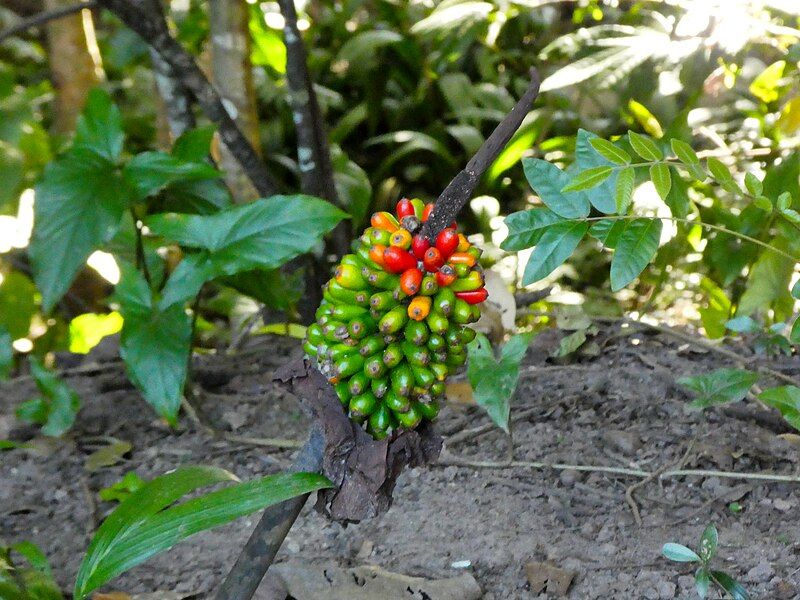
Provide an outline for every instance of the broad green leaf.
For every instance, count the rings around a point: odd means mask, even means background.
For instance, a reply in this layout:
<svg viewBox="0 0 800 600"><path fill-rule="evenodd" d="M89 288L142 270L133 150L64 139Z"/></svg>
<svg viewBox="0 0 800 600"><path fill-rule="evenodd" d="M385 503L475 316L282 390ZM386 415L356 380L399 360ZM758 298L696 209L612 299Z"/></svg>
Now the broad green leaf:
<svg viewBox="0 0 800 600"><path fill-rule="evenodd" d="M614 219L603 219L593 223L589 231L590 234L595 237L606 247L610 249L615 248L621 233L627 228L627 221Z"/></svg>
<svg viewBox="0 0 800 600"><path fill-rule="evenodd" d="M792 223L796 225L800 225L800 212L796 211L792 209L784 209L780 210L781 217L782 216Z"/></svg>
<svg viewBox="0 0 800 600"><path fill-rule="evenodd" d="M690 145L678 139L672 139L670 143L673 151L679 160L686 165L700 165L700 159Z"/></svg>
<svg viewBox="0 0 800 600"><path fill-rule="evenodd" d="M269 307L281 310L287 310L298 302L302 295L304 288L302 273L298 272L291 274L284 273L278 269L273 270L256 270L239 273L222 279L223 283L235 289L239 292L255 299Z"/></svg>
<svg viewBox="0 0 800 600"><path fill-rule="evenodd" d="M749 88L750 92L757 98L763 102L768 104L778 99L780 95L779 87L787 62L784 60L779 60L766 67L753 81Z"/></svg>
<svg viewBox="0 0 800 600"><path fill-rule="evenodd" d="M337 192L343 206L351 216L352 224L354 228L361 225L368 213L372 198L372 188L369 178L366 173L337 146L332 146L331 150L334 173L334 180Z"/></svg>
<svg viewBox="0 0 800 600"><path fill-rule="evenodd" d="M232 204L230 193L221 179L201 179L199 180L184 180L173 182L160 192L159 198L161 202L158 206L159 210L153 212L171 212L205 214L213 214L229 208Z"/></svg>
<svg viewBox="0 0 800 600"><path fill-rule="evenodd" d="M563 218L547 208L541 207L513 213L507 216L504 221L509 231L508 236L501 244L501 248L507 251L516 251L532 247L537 244L548 227L556 223L563 222Z"/></svg>
<svg viewBox="0 0 800 600"><path fill-rule="evenodd" d="M414 24L411 29L412 34L429 34L444 31L449 32L459 27L485 19L494 7L491 3L471 0L454 3L444 3L433 10L429 16Z"/></svg>
<svg viewBox="0 0 800 600"><path fill-rule="evenodd" d="M716 528L713 523L706 527L701 537L699 554L704 563L709 561L716 555L718 544L718 533Z"/></svg>
<svg viewBox="0 0 800 600"><path fill-rule="evenodd" d="M14 340L28 335L32 318L38 312L35 301L36 287L26 274L14 270L6 274L0 282L0 327L4 327Z"/></svg>
<svg viewBox="0 0 800 600"><path fill-rule="evenodd" d="M185 257L169 278L159 305L161 310L194 297L204 282L219 277L256 269L267 270L275 269L294 257L312 249L325 234L347 215L328 202L308 196L276 196L259 200L212 215L163 214L149 217L145 222L154 233L200 251Z"/></svg>
<svg viewBox="0 0 800 600"><path fill-rule="evenodd" d="M342 70L359 73L367 71L379 64L380 50L385 47L403 41L402 35L392 30L371 30L359 32L349 39L342 45L334 61L341 65Z"/></svg>
<svg viewBox="0 0 800 600"><path fill-rule="evenodd" d="M727 329L738 333L756 333L762 329L757 322L747 315L728 320L725 324Z"/></svg>
<svg viewBox="0 0 800 600"><path fill-rule="evenodd" d="M150 289L143 276L130 265L123 264L121 279L115 290L115 297L119 304L124 320L121 337L120 355L125 363L129 377L142 393L146 401L164 418L172 425L176 424L187 372L187 367L191 349L191 319L186 313L182 304L178 303L162 308L154 303Z"/></svg>
<svg viewBox="0 0 800 600"><path fill-rule="evenodd" d="M89 255L101 245L111 240L117 232L123 214L129 203L129 193L124 182L110 161L89 150L75 149L48 165L36 189L36 199L34 205L34 227L29 249L36 284L42 295L42 309L48 313L67 290L78 271L83 267Z"/></svg>
<svg viewBox="0 0 800 600"><path fill-rule="evenodd" d="M281 32L267 26L264 19L264 13L260 4L250 4L250 16L248 24L252 43L250 59L253 65L262 66L268 66L281 75L286 73L287 51Z"/></svg>
<svg viewBox="0 0 800 600"><path fill-rule="evenodd" d="M491 344L484 334L478 333L475 340L467 346L469 358L467 368L467 374L474 393L475 402L483 408L498 427L509 433L510 402L516 388L519 376L519 366L524 357L531 340L531 334L521 334L513 336L502 348L500 360L496 359Z"/></svg>
<svg viewBox="0 0 800 600"><path fill-rule="evenodd" d="M703 409L714 405L740 401L746 396L750 389L758 380L758 374L747 370L725 368L727 369L719 369L703 375L682 377L676 382L693 391L698 396L689 404L689 408Z"/></svg>
<svg viewBox="0 0 800 600"><path fill-rule="evenodd" d="M598 185L604 181L612 174L613 170L611 166L598 166L581 172L568 183L561 191L563 193L574 191L588 190Z"/></svg>
<svg viewBox="0 0 800 600"><path fill-rule="evenodd" d="M620 215L626 215L631 205L633 195L635 179L635 172L633 167L626 167L619 171L615 188L615 195L614 193L616 212Z"/></svg>
<svg viewBox="0 0 800 600"><path fill-rule="evenodd" d="M700 562L700 558L694 551L683 545L675 543L665 543L662 548L662 553L666 559L678 562Z"/></svg>
<svg viewBox="0 0 800 600"><path fill-rule="evenodd" d="M696 571L695 578L695 588L701 600L705 600L707 596L710 585L710 577L707 568L701 567Z"/></svg>
<svg viewBox="0 0 800 600"><path fill-rule="evenodd" d="M726 326L732 311L732 303L722 288L709 278L706 277L701 280L701 289L707 300L707 305L703 308L699 309L701 320L707 336L713 339L722 338L727 332Z"/></svg>
<svg viewBox="0 0 800 600"><path fill-rule="evenodd" d="M123 168L123 175L133 196L133 201L139 201L158 192L172 183L190 181L213 179L220 177L220 173L207 162L188 162L183 159L161 152L154 151L141 153L133 157Z"/></svg>
<svg viewBox="0 0 800 600"><path fill-rule="evenodd" d="M570 257L589 228L589 223L584 221L563 221L548 227L536 245L525 268L523 279L523 285L528 285L545 277L551 273L559 266Z"/></svg>
<svg viewBox="0 0 800 600"><path fill-rule="evenodd" d="M577 172L599 167L614 167L614 163L603 156L593 147L592 142L599 139L595 134L580 128L576 137L575 148L575 161L566 172L571 176ZM614 213L616 207L614 198L618 175L616 168L608 177L585 194L592 205L601 212L607 214Z"/></svg>
<svg viewBox="0 0 800 600"><path fill-rule="evenodd" d="M648 161L657 161L663 159L663 154L654 141L649 137L629 130L628 135L629 141L633 149L639 156Z"/></svg>
<svg viewBox="0 0 800 600"><path fill-rule="evenodd" d="M757 197L762 195L763 191L763 185L761 181L752 172L747 172L744 179L745 185L747 189L750 194Z"/></svg>
<svg viewBox="0 0 800 600"><path fill-rule="evenodd" d="M587 341L587 328L581 328L562 338L557 349L551 353L551 358L564 358L577 351Z"/></svg>
<svg viewBox="0 0 800 600"><path fill-rule="evenodd" d="M781 192L777 199L776 204L777 210L784 211L790 207L791 201L791 196L789 192L785 191Z"/></svg>
<svg viewBox="0 0 800 600"><path fill-rule="evenodd" d="M707 160L707 166L710 173L715 180L720 183L731 181L733 178L727 166L718 159L714 157L709 157Z"/></svg>
<svg viewBox="0 0 800 600"><path fill-rule="evenodd" d="M664 200L674 217L681 218L687 217L692 208L688 193L688 186L682 177L676 171L671 178L671 184L669 192Z"/></svg>
<svg viewBox="0 0 800 600"><path fill-rule="evenodd" d="M760 209L768 212L772 212L773 206L771 200L765 196L762 195L757 197L753 201L753 205Z"/></svg>
<svg viewBox="0 0 800 600"><path fill-rule="evenodd" d="M544 204L555 213L564 218L568 219L583 218L589 215L590 208L590 201L584 192L573 192L565 193L561 191L569 182L569 176L554 165L546 161L538 159L523 159L523 166L526 177L533 190L538 194Z"/></svg>
<svg viewBox="0 0 800 600"><path fill-rule="evenodd" d="M758 397L762 402L779 410L785 419L791 426L800 431L800 388L792 385L777 387L767 389L761 392Z"/></svg>
<svg viewBox="0 0 800 600"><path fill-rule="evenodd" d="M771 250L764 249L750 270L747 280L746 288L739 301L736 313L737 316L747 316L759 312L766 312L775 302L789 297L789 285L795 265L793 261ZM780 247L779 240L774 239L772 243Z"/></svg>
<svg viewBox="0 0 800 600"><path fill-rule="evenodd" d="M650 176L657 192L662 199L666 201L672 185L672 180L669 166L664 163L658 163L650 166Z"/></svg>
<svg viewBox="0 0 800 600"><path fill-rule="evenodd" d="M77 122L73 147L87 149L111 162L116 162L122 151L125 136L122 124L122 118L119 110L105 91L99 88L95 88L89 93L85 107Z"/></svg>
<svg viewBox="0 0 800 600"><path fill-rule="evenodd" d="M13 339L6 328L2 325L0 325L0 381L7 379L10 375L13 368L13 359L14 359L12 343Z"/></svg>
<svg viewBox="0 0 800 600"><path fill-rule="evenodd" d="M661 220L642 218L628 221L619 236L612 261L610 271L611 287L612 291L619 291L633 281L647 266L657 252L662 228Z"/></svg>
<svg viewBox="0 0 800 600"><path fill-rule="evenodd" d="M20 419L42 425L42 433L49 436L59 436L71 428L80 407L80 401L76 393L53 372L46 368L36 356L30 355L29 362L32 376L42 397L23 403L17 410L17 415Z"/></svg>
<svg viewBox="0 0 800 600"><path fill-rule="evenodd" d="M625 165L630 163L632 159L629 153L623 149L618 147L613 143L605 139L598 137L590 139L590 143L596 151L609 161L618 165Z"/></svg>
<svg viewBox="0 0 800 600"><path fill-rule="evenodd" d="M210 153L210 147L216 128L212 125L208 125L186 131L177 138L174 143L171 152L172 156L183 161L194 163L204 162Z"/></svg>
<svg viewBox="0 0 800 600"><path fill-rule="evenodd" d="M75 353L86 354L104 338L120 331L124 321L118 312L112 311L111 313L105 314L85 313L74 318L69 324L69 351Z"/></svg>
<svg viewBox="0 0 800 600"><path fill-rule="evenodd" d="M764 195L770 198L778 198L781 194L788 193L790 197L800 198L800 152L792 152L779 163L771 165L766 171L763 181Z"/></svg>
<svg viewBox="0 0 800 600"><path fill-rule="evenodd" d="M28 562L32 568L50 577L52 576L51 568L46 556L39 547L29 541L23 541L12 545L11 549L23 556Z"/></svg>
<svg viewBox="0 0 800 600"><path fill-rule="evenodd" d="M312 473L297 473L272 475L244 483L237 483L172 506L184 495L201 487L227 481L235 480L235 476L223 470L210 467L182 467L172 472L156 478L135 491L114 510L96 532L79 569L74 590L75 600L82 600L92 591L117 576L196 533L216 527L279 502L329 486L330 482L323 476Z"/></svg>
<svg viewBox="0 0 800 600"><path fill-rule="evenodd" d="M715 581L731 596L732 600L750 600L750 596L744 587L725 572L716 570L712 570L710 573L711 578Z"/></svg>

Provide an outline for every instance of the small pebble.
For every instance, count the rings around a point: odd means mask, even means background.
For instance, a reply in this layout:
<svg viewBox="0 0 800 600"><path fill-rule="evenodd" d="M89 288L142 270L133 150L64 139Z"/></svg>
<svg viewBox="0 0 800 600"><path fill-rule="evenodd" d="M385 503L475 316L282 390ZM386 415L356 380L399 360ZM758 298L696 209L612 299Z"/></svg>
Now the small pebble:
<svg viewBox="0 0 800 600"><path fill-rule="evenodd" d="M469 569L472 565L471 560L458 560L460 561L455 561L451 563L451 568L456 569Z"/></svg>

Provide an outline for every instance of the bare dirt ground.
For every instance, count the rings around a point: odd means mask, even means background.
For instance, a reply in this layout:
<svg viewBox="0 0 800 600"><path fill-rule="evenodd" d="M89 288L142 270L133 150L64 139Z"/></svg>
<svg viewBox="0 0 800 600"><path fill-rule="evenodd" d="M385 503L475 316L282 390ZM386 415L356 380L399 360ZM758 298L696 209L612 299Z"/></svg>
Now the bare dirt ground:
<svg viewBox="0 0 800 600"><path fill-rule="evenodd" d="M486 599L556 598L555 594L531 592L524 565L534 560L576 572L567 598L693 598L692 567L669 562L659 555L662 544L671 541L695 545L706 524L715 522L720 534L719 566L738 578L755 598L800 599L800 485L793 483L703 475L647 478L595 469L536 468L523 464L531 461L656 472L678 468L798 475L798 450L785 423L750 401L701 413L686 410L687 394L674 382L678 377L736 365L729 358L653 331L632 333L616 324L604 326L597 340L603 352L571 364L551 364L545 360L563 334L553 330L538 335L528 352L512 410L514 437L513 467L498 465L508 458L508 440L494 429L460 442L448 441L440 464L402 474L391 510L377 519L346 527L328 522L307 507L286 540L278 559L315 565L374 564L395 572L435 578L459 575L452 563L466 560ZM68 590L93 530L113 506L98 499L97 492L132 470L147 479L183 464L201 463L219 465L246 479L286 469L294 452L216 438L184 417L177 432L162 425L123 377L120 363L97 353L86 358L67 379L84 400L75 428L65 441L0 453L0 538L9 543L28 538L41 546L51 560L58 582ZM218 430L246 438L304 438L307 425L295 401L271 385L272 370L301 351L296 340L262 338L238 357L205 356L195 359L201 417ZM255 522L255 516L197 536L124 575L107 588L131 593L170 590L208 598L235 558ZM13 407L36 394L31 381L20 379L0 385L0 438L28 440L36 431L14 422ZM110 436L136 444L121 463L89 473L84 464L99 436ZM444 408L438 427L447 437L488 423L480 409L455 404ZM800 379L800 361L795 356L759 364ZM644 484L631 491L643 523L638 526L625 492L638 481ZM729 347L748 360L752 354L743 346ZM742 511L731 511L730 502L738 502Z"/></svg>

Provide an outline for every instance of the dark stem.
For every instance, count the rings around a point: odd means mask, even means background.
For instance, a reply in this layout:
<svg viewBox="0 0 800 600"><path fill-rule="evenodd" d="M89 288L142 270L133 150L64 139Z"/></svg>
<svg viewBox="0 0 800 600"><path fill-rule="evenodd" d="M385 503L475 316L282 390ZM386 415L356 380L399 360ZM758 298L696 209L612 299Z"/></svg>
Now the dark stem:
<svg viewBox="0 0 800 600"><path fill-rule="evenodd" d="M152 48L159 54L170 67L173 75L194 97L208 118L217 125L220 137L241 165L243 170L261 195L268 196L275 195L278 191L278 186L262 161L226 109L220 96L205 76L190 53L183 48L172 36L163 17L148 11L146 2L131 0L99 0L99 4L114 14L136 33Z"/></svg>
<svg viewBox="0 0 800 600"><path fill-rule="evenodd" d="M494 130L469 161L464 169L456 175L440 195L428 220L423 227L422 234L433 240L438 233L452 223L471 197L483 174L497 157L517 130L537 97L541 81L538 72L534 67L530 70L531 79L528 88L510 112Z"/></svg>
<svg viewBox="0 0 800 600"><path fill-rule="evenodd" d="M301 188L304 193L323 198L335 205L341 206L336 189L329 143L316 94L308 71L306 50L297 23L297 15L294 0L279 0L280 9L285 21L284 32L284 39L287 50L287 81L289 89L289 100L293 115L297 137L297 149ZM340 256L348 252L351 233L348 221L342 221L332 233L332 250Z"/></svg>
<svg viewBox="0 0 800 600"><path fill-rule="evenodd" d="M0 33L0 43L28 29L42 25L54 20L77 13L84 9L88 9L95 8L99 3L94 0L75 4L48 11L39 13L28 18L22 20L1 32Z"/></svg>
<svg viewBox="0 0 800 600"><path fill-rule="evenodd" d="M272 563L282 543L306 502L309 495L305 494L266 509L228 575L217 592L214 600L249 600L254 594L269 567ZM325 441L321 427L315 423L312 427L308 441L300 450L291 468L292 472L318 472L322 469L323 453Z"/></svg>
<svg viewBox="0 0 800 600"><path fill-rule="evenodd" d="M136 258L136 268L142 270L143 275L149 286L152 290L152 282L145 256L143 241L143 235L139 224L139 220L133 208L131 208L131 214L133 218L136 237L136 248L135 252Z"/></svg>

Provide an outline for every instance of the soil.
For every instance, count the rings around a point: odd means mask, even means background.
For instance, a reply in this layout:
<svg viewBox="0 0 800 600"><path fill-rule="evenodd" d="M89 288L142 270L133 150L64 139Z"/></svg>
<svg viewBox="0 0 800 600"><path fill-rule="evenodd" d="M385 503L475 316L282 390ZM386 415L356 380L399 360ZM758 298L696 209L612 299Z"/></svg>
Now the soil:
<svg viewBox="0 0 800 600"><path fill-rule="evenodd" d="M656 331L636 333L609 323L594 340L601 352L557 365L547 359L564 334L551 329L536 337L526 357L511 415L525 415L514 423L513 469L496 465L509 457L506 435L494 429L462 442L448 444L447 437L489 422L480 409L459 402L445 406L437 426L447 440L440 464L403 472L395 490L393 507L381 517L346 527L327 521L307 505L279 553L278 560L337 566L372 564L407 575L438 578L462 575L466 563L488 599L556 598L556 593L532 593L525 566L540 561L575 572L567 598L693 598L692 566L667 561L659 554L665 541L695 545L708 522L717 524L721 544L716 564L740 580L754 598L800 598L800 492L796 483L699 475L650 479L601 471L560 468L534 469L518 463L529 461L657 471L676 467L720 471L798 474L798 446L787 425L751 400L702 412L686 410L688 396L676 382L678 377L736 365L729 358ZM70 383L84 401L74 430L61 442L36 441L34 450L13 450L0 453L0 538L7 543L28 539L38 544L50 558L58 583L68 590L93 530L114 505L100 501L96 493L132 470L147 479L186 463L221 465L244 480L288 468L294 452L219 439L182 416L180 430L172 431L159 421L127 382L120 363L102 348L75 367L77 357L61 357ZM304 439L307 423L296 402L271 383L273 370L301 352L298 341L270 336L257 339L238 356L206 355L195 358L199 416L218 430L244 437ZM196 536L116 579L106 588L134 593L168 590L209 598L237 555L257 519L257 515ZM28 440L37 432L14 421L14 406L36 395L32 381L22 378L0 385L0 438ZM135 444L121 462L89 473L84 463L102 435ZM800 362L796 357L769 360L769 367L800 379ZM629 485L644 482L632 492L643 522L639 526L625 496ZM729 347L748 359L751 353L744 345Z"/></svg>

